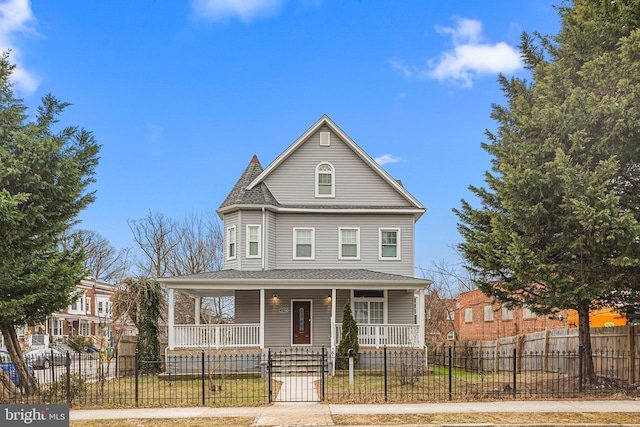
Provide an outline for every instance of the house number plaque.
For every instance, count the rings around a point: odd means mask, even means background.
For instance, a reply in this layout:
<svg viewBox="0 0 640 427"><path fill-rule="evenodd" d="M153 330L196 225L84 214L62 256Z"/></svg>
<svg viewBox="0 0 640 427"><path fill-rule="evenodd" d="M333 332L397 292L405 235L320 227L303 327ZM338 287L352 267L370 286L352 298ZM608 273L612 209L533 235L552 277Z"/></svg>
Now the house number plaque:
<svg viewBox="0 0 640 427"><path fill-rule="evenodd" d="M285 308L287 307L283 308L279 308L279 313L289 313L289 308Z"/></svg>

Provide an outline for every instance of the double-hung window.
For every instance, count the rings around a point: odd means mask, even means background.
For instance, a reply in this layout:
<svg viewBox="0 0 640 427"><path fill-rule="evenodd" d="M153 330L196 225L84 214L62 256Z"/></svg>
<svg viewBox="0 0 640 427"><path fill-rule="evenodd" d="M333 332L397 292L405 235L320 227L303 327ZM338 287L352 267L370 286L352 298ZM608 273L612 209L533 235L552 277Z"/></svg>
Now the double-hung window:
<svg viewBox="0 0 640 427"><path fill-rule="evenodd" d="M339 259L360 259L360 232L359 228L339 228Z"/></svg>
<svg viewBox="0 0 640 427"><path fill-rule="evenodd" d="M328 163L319 163L316 168L316 197L335 197L335 178L334 169L332 165Z"/></svg>
<svg viewBox="0 0 640 427"><path fill-rule="evenodd" d="M236 257L236 228L237 227L233 226L227 229L227 259L235 259Z"/></svg>
<svg viewBox="0 0 640 427"><path fill-rule="evenodd" d="M382 229L382 227L379 231L379 260L394 260L400 259L400 229Z"/></svg>
<svg viewBox="0 0 640 427"><path fill-rule="evenodd" d="M261 258L261 225L247 225L246 238L247 236L246 258Z"/></svg>
<svg viewBox="0 0 640 427"><path fill-rule="evenodd" d="M385 319L384 306L385 299L383 290L353 290L354 311L354 317L357 324L383 324Z"/></svg>
<svg viewBox="0 0 640 427"><path fill-rule="evenodd" d="M294 248L293 257L295 259L314 259L315 255L314 240L314 228L294 228L293 233L294 242L293 243Z"/></svg>

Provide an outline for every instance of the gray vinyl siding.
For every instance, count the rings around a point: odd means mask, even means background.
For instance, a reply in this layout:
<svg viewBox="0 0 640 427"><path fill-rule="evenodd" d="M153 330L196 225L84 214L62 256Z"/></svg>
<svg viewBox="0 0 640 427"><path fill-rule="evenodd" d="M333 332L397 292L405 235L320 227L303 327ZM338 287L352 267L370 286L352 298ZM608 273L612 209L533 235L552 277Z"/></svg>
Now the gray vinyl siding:
<svg viewBox="0 0 640 427"><path fill-rule="evenodd" d="M262 211L258 211L256 210L252 211L242 210L241 223L238 230L239 242L239 251L238 255L242 258L241 265L243 270L260 270L262 267L262 254L260 258L247 258L247 225L258 225L262 231Z"/></svg>
<svg viewBox="0 0 640 427"><path fill-rule="evenodd" d="M238 223L239 219L239 212L232 212L234 213L225 214L223 217L224 229L223 227L224 237L224 269L239 269L239 265L240 255L238 246L239 242L239 227ZM228 234L227 232L228 228L236 225L236 259L228 259Z"/></svg>
<svg viewBox="0 0 640 427"><path fill-rule="evenodd" d="M322 290L304 291L297 291L289 290L287 291L278 291L278 297L277 301L273 300L269 295L265 305L265 322L267 326L265 330L265 346L271 347L286 346L290 346L292 341L291 332L292 313L291 300L312 300L312 346L330 345L330 322L331 304L327 297L327 292ZM284 308L288 309L288 313L281 313L279 308Z"/></svg>
<svg viewBox="0 0 640 427"><path fill-rule="evenodd" d="M388 308L387 306L388 320L388 324L414 324L413 308L414 300L414 295L413 291L408 292L403 290L389 290L387 292Z"/></svg>
<svg viewBox="0 0 640 427"><path fill-rule="evenodd" d="M277 230L276 226L277 222L276 220L277 218L276 214L271 212L267 212L267 228L265 236L267 244L265 245L266 266L269 269L273 269L277 268L277 239Z"/></svg>
<svg viewBox="0 0 640 427"><path fill-rule="evenodd" d="M260 290L239 290L235 291L234 308L234 322L238 324L260 323Z"/></svg>
<svg viewBox="0 0 640 427"><path fill-rule="evenodd" d="M408 292L404 290L387 290L387 315L389 324L414 324L413 309L413 304L414 296L413 291ZM344 307L346 303L350 302L351 291L347 290L337 290L336 315L336 323L342 323Z"/></svg>
<svg viewBox="0 0 640 427"><path fill-rule="evenodd" d="M412 205L373 170L333 132L331 132L331 143L328 147L319 145L319 131L331 131L325 126L311 136L302 144L265 179L265 183L279 202L285 205L323 205L398 206L408 207ZM315 198L315 182L316 166L322 162L328 162L334 167L335 179L335 198Z"/></svg>
<svg viewBox="0 0 640 427"><path fill-rule="evenodd" d="M414 240L414 217L409 214L387 215L327 214L281 214L277 218L276 250L275 255L277 268L287 269L306 268L357 268L409 276L413 278ZM340 227L360 227L360 260L346 260L338 259L338 231ZM315 229L315 260L305 260L293 259L293 228L311 228ZM379 260L379 230L381 228L400 228L400 260Z"/></svg>

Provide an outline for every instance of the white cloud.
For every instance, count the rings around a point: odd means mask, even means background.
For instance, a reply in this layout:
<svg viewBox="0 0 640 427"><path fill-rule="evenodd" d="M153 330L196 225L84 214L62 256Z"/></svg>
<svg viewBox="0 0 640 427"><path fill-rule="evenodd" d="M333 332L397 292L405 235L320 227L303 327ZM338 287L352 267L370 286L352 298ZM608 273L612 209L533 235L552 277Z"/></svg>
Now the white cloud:
<svg viewBox="0 0 640 427"><path fill-rule="evenodd" d="M278 13L286 0L192 0L192 6L196 14L202 18L214 20L225 20L234 17L236 17L247 23L258 17L272 16Z"/></svg>
<svg viewBox="0 0 640 427"><path fill-rule="evenodd" d="M389 154L385 154L375 158L374 160L377 164L381 166L385 164L392 163L396 163L401 161L404 159L397 157L392 156L394 155Z"/></svg>
<svg viewBox="0 0 640 427"><path fill-rule="evenodd" d="M31 33L37 34L33 26L35 21L29 0L7 0L0 3L0 51L4 52L10 49L11 53L10 61L16 65L15 69L12 76L12 81L18 91L27 94L31 94L36 90L39 83L38 79L30 72L25 68L21 61L19 48L16 45L15 37L19 34Z"/></svg>
<svg viewBox="0 0 640 427"><path fill-rule="evenodd" d="M455 27L444 27L436 26L436 31L440 34L452 36L453 49L445 52L439 58L431 58L424 67L409 66L398 60L390 60L391 66L408 78L433 79L440 81L451 81L464 87L471 88L474 80L478 75L510 73L522 68L523 64L518 50L504 42L493 44L484 42L482 31L482 22L475 20L457 17Z"/></svg>

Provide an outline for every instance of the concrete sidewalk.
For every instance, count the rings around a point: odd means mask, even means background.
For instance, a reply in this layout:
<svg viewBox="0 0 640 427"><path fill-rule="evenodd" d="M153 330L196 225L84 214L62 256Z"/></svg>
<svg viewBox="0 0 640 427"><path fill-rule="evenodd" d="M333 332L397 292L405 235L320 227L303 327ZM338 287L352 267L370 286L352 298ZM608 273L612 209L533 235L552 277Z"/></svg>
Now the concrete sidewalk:
<svg viewBox="0 0 640 427"><path fill-rule="evenodd" d="M524 413L541 412L560 413L577 412L604 413L627 412L639 413L638 423L640 424L640 400L579 400L574 401L505 401L483 402L439 403L400 404L362 404L356 405L344 404L298 403L275 403L271 406L257 407L230 407L220 408L198 407L172 408L99 409L95 410L70 410L70 421L83 420L110 419L154 419L244 417L254 417L254 426L272 426L293 425L316 426L333 426L332 415L373 414L418 414L451 413L504 412Z"/></svg>

